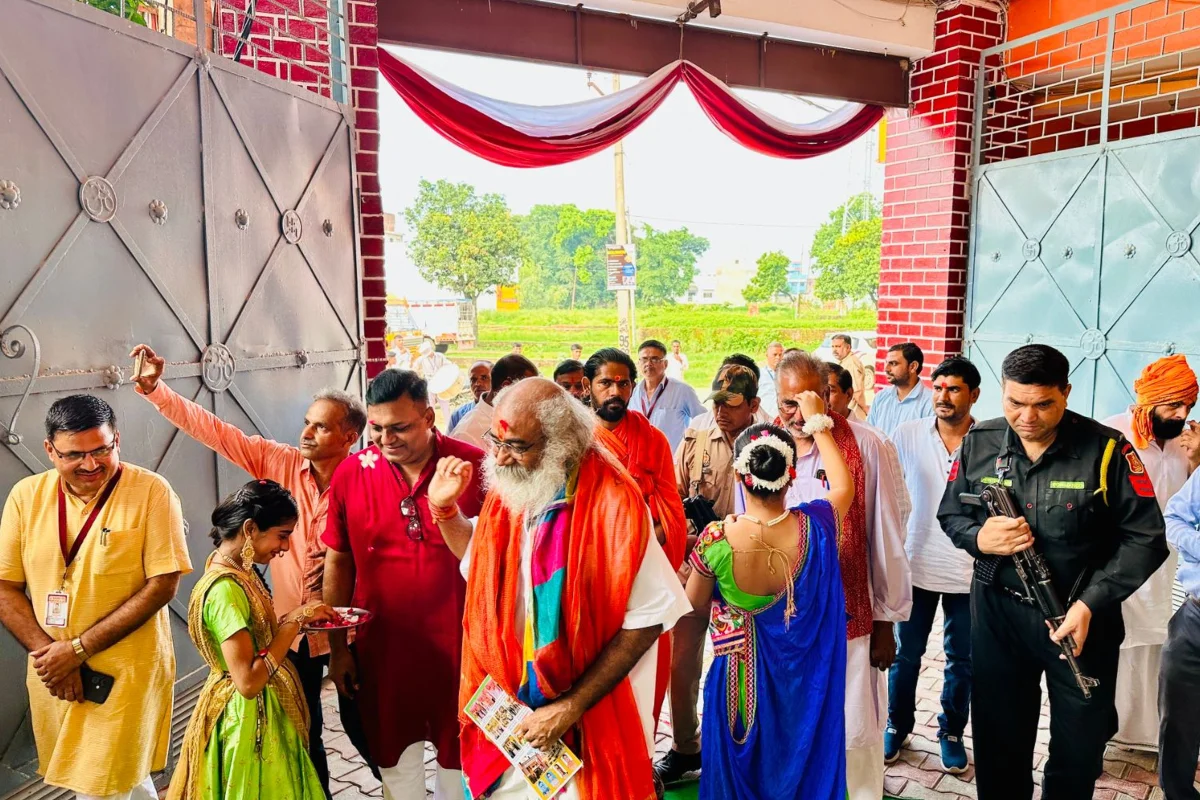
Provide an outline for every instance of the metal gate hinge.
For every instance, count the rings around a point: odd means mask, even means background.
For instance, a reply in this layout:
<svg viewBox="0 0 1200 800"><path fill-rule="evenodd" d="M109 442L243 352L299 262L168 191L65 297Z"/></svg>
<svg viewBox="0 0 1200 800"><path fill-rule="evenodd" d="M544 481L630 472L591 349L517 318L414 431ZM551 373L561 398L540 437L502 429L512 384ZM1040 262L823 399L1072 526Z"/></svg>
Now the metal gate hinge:
<svg viewBox="0 0 1200 800"><path fill-rule="evenodd" d="M7 424L0 422L0 439L11 448L21 444L23 437L15 430L20 413L32 390L34 384L40 372L41 360L40 342L32 330L23 324L14 324L0 333L0 354L10 359L19 359L26 353L26 345L13 336L17 330L23 331L28 337L33 347L33 365L23 392Z"/></svg>

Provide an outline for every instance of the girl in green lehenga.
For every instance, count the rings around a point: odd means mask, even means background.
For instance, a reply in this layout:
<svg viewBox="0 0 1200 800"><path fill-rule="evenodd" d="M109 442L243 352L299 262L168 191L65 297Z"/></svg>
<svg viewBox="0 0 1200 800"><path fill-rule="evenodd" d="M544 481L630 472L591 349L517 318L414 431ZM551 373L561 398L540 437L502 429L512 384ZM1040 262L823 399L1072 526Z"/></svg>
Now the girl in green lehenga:
<svg viewBox="0 0 1200 800"><path fill-rule="evenodd" d="M251 481L221 503L212 513L212 537L216 546L189 602L189 635L211 670L187 729L178 766L169 787L168 800L256 800L263 797L284 800L324 800L325 795L307 751L308 711L296 672L286 655L302 624L331 618L330 607L317 603L306 605L277 620L273 611L269 591L252 564L266 564L289 549L289 540L298 512L291 494L274 481Z"/></svg>

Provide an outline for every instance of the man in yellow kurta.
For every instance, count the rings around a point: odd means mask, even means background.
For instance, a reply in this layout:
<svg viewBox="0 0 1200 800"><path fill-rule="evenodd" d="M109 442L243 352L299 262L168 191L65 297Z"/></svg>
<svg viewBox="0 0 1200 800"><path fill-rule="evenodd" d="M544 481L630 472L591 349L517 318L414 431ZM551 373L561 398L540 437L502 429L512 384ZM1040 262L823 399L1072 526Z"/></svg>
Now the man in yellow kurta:
<svg viewBox="0 0 1200 800"><path fill-rule="evenodd" d="M168 752L175 664L166 605L175 596L181 575L190 571L180 501L163 477L120 461L115 413L107 403L90 395L76 395L56 401L47 413L45 450L55 469L22 480L12 489L0 518L0 621L31 654L26 680L41 774L47 784L72 790L83 800L151 800L157 797L149 773L164 768ZM112 677L111 691L106 699L85 688L82 677L90 671Z"/></svg>

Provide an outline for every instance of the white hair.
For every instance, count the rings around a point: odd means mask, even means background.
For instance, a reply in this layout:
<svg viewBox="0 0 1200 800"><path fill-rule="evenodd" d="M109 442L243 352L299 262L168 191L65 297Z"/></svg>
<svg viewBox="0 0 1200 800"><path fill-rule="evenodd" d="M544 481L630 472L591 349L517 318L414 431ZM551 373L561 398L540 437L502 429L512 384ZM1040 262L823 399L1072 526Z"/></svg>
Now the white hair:
<svg viewBox="0 0 1200 800"><path fill-rule="evenodd" d="M595 436L596 419L593 413L560 387L553 385L556 391L535 404L531 410L540 424L545 443L541 459L537 466L531 468L520 465L499 465L494 454L489 455L483 465L486 488L496 491L509 509L528 518L534 517L555 500L573 470L577 468L589 451L593 450L617 469L623 469L606 448L598 445ZM494 403L497 408L505 396L521 384L514 384L499 392Z"/></svg>

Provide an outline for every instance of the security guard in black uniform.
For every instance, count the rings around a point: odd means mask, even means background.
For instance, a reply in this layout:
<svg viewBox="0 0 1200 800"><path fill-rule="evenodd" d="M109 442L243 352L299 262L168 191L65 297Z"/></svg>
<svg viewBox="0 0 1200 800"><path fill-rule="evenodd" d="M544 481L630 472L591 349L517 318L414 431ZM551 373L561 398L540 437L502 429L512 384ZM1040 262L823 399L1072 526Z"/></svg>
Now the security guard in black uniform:
<svg viewBox="0 0 1200 800"><path fill-rule="evenodd" d="M972 596L973 728L978 800L1030 800L1033 792L1033 757L1041 704L1040 680L1044 672L1050 699L1050 756L1044 768L1042 800L1091 800L1107 741L1118 730L1114 696L1119 650L1124 634L1120 605L1168 558L1163 520L1149 479L1131 445L1117 431L1067 410L1069 362L1060 352L1046 345L1029 345L1011 352L1002 363L1004 417L977 424L964 440L937 517L954 544L976 558ZM1010 555L1035 546L1045 556L1057 594L1068 611L1062 626L1052 634L1038 607L1030 602ZM961 496L998 483L1009 489L1023 518L987 517L984 509L962 503ZM1068 635L1074 637L1080 671L1098 681L1088 701L1078 687L1057 643Z"/></svg>

